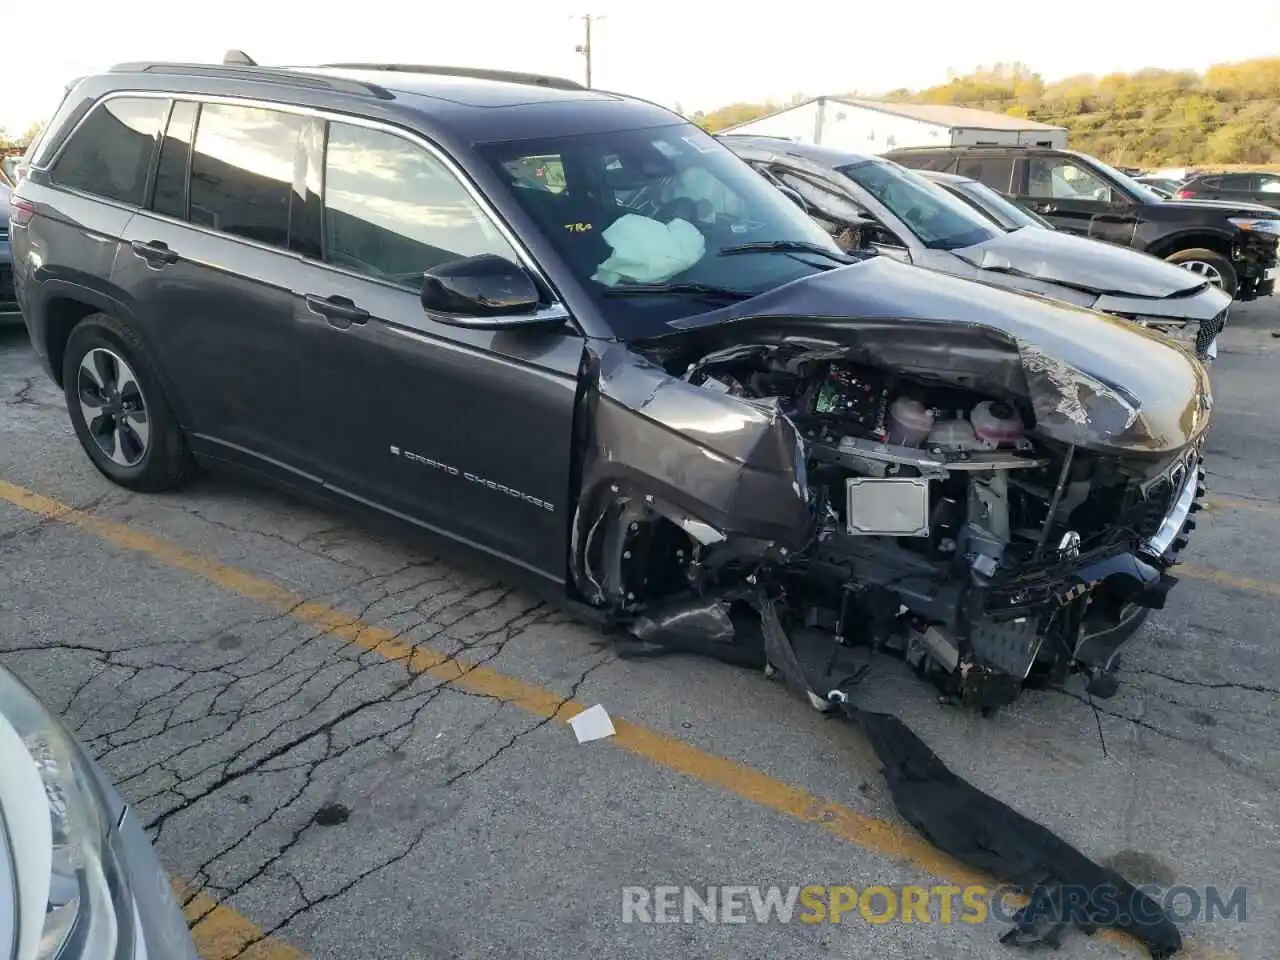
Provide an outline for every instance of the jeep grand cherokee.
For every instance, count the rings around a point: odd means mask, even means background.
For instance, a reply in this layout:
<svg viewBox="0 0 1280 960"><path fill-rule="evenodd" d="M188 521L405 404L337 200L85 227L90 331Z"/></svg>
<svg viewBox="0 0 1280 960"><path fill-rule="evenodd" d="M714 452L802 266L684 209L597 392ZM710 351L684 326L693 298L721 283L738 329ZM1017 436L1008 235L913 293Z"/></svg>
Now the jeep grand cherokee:
<svg viewBox="0 0 1280 960"><path fill-rule="evenodd" d="M1163 598L1203 489L1200 447L1211 416L1206 371L1182 348L1113 317L875 257L848 256L796 206L712 137L663 107L543 77L398 65L289 68L145 63L84 78L68 91L15 194L11 214L17 288L33 345L64 392L73 428L93 465L116 483L145 492L177 487L198 463L226 463L461 539L536 574L572 601L650 641L729 649L778 645L771 623L834 650L862 642L896 650L958 698L986 707L1010 701L1033 671L1106 673L1119 645Z"/></svg>

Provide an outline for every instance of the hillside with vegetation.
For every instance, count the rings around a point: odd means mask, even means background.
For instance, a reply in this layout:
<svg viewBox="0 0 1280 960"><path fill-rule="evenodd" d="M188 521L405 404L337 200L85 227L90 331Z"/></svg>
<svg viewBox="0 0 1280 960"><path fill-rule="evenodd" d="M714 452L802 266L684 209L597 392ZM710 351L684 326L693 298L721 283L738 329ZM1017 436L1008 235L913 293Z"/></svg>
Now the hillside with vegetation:
<svg viewBox="0 0 1280 960"><path fill-rule="evenodd" d="M1023 64L1002 64L950 79L947 83L919 91L897 90L875 99L966 106L1028 118L1068 128L1070 146L1119 165L1280 165L1280 57L1216 65L1203 73L1186 70L1146 69L1133 74L1083 75L1049 82ZM736 103L706 114L695 114L692 118L712 132L785 107L786 103ZM867 98L864 94L848 93L842 95ZM789 103L806 99L797 95Z"/></svg>

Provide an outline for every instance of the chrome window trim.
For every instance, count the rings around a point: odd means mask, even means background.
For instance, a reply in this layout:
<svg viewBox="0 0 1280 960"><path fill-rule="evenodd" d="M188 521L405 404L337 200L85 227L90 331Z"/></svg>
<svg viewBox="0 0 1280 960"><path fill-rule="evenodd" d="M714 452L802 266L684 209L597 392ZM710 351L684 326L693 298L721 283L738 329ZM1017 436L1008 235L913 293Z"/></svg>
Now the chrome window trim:
<svg viewBox="0 0 1280 960"><path fill-rule="evenodd" d="M444 151L422 135L391 123L336 111L249 97L177 92L173 91L118 89L104 94L84 113L64 138L47 162L35 168L50 173L83 124L108 101L121 97L222 104L232 106L253 107L368 128L399 137L424 150L435 159L462 185L463 189L511 247L524 268L529 270L550 289L555 299L551 306L564 306L564 298L518 236L461 167ZM194 229L206 234L287 256L349 276L377 283L402 291L407 288L284 249L201 226L150 210L143 206L125 204L56 183L50 180L59 189Z"/></svg>

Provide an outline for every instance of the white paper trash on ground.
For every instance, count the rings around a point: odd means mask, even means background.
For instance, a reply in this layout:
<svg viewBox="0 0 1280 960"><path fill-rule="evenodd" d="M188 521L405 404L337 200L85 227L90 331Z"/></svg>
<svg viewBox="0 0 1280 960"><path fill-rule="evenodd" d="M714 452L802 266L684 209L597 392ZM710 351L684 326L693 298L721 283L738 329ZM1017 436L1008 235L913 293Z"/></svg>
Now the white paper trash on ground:
<svg viewBox="0 0 1280 960"><path fill-rule="evenodd" d="M579 743L584 743L613 736L616 731L606 710L602 705L597 704L592 706L570 719L569 723L574 731Z"/></svg>

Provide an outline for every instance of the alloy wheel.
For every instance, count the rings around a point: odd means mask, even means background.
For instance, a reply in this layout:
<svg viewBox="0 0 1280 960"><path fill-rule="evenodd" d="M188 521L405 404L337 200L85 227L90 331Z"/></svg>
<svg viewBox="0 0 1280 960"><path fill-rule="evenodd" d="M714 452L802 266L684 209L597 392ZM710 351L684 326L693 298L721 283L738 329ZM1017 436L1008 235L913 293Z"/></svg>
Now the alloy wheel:
<svg viewBox="0 0 1280 960"><path fill-rule="evenodd" d="M1201 275L1214 287L1221 288L1225 285L1221 273L1214 265L1202 261L1193 260L1183 262L1178 265L1194 273Z"/></svg>
<svg viewBox="0 0 1280 960"><path fill-rule="evenodd" d="M87 352L81 361L78 371L76 392L89 434L102 452L114 463L123 467L135 467L147 453L150 439L150 425L146 404L135 373L121 356L108 348L96 347Z"/></svg>

